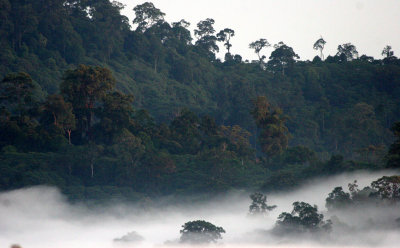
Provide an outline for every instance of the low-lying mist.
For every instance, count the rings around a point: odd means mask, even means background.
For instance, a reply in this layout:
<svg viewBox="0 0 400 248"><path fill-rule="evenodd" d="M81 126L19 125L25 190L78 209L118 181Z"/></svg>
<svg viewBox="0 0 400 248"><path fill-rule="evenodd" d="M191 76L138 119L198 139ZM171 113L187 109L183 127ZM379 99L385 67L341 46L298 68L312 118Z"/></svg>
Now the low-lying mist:
<svg viewBox="0 0 400 248"><path fill-rule="evenodd" d="M400 205L381 207L371 205L330 213L325 209L325 200L334 187L339 186L346 188L348 183L357 180L360 187L368 186L371 182L385 175L399 174L392 171L382 171L378 172L356 172L310 181L305 185L291 192L268 194L267 203L278 206L265 217L248 217L250 203L249 192L232 192L223 196L199 203L198 201L184 204L180 203L173 204L174 199L160 199L158 203L153 198L154 206L146 208L139 206L121 203L108 204L104 206L89 207L79 204L70 204L56 188L41 186L0 193L0 247L9 247L13 244L18 244L25 248L99 248L179 246L180 231L184 223L194 220L205 220L223 228L227 231L215 246L234 247L370 247L398 247L400 243L400 228L392 221L400 217ZM274 226L278 216L283 212L291 212L294 201L302 201L318 206L318 210L333 221L331 232L323 235L296 236L274 235L269 232ZM180 247L187 247L186 243Z"/></svg>

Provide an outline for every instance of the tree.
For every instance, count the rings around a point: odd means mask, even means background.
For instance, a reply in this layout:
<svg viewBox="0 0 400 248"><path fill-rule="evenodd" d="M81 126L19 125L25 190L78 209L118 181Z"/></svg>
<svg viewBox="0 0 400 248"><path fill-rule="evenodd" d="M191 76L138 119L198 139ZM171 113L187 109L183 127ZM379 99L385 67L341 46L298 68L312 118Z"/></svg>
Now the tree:
<svg viewBox="0 0 400 248"><path fill-rule="evenodd" d="M109 138L108 141L111 141L116 134L121 131L130 127L133 121L132 117L134 110L132 105L134 99L133 95L126 95L117 91L106 95L102 98L103 106L99 110L100 124L101 129L105 135Z"/></svg>
<svg viewBox="0 0 400 248"><path fill-rule="evenodd" d="M389 168L400 168L400 122L396 122L393 126L391 130L393 131L393 133L397 139L395 140L393 144L391 144L388 153L386 157L387 161L387 162L386 166Z"/></svg>
<svg viewBox="0 0 400 248"><path fill-rule="evenodd" d="M392 47L388 45L386 46L385 46L381 54L383 54L381 55L386 57L384 58L389 58L394 56L394 52L392 51Z"/></svg>
<svg viewBox="0 0 400 248"><path fill-rule="evenodd" d="M175 35L176 38L187 45L189 45L192 40L191 34L189 30L187 29L190 25L190 23L183 19L181 21L172 23L172 31Z"/></svg>
<svg viewBox="0 0 400 248"><path fill-rule="evenodd" d="M337 56L342 60L351 61L354 59L358 58L358 52L356 48L353 44L350 43L346 43L342 45L339 45L337 49L338 51L336 55Z"/></svg>
<svg viewBox="0 0 400 248"><path fill-rule="evenodd" d="M377 195L383 200L390 201L388 202L394 203L400 201L400 176L396 175L392 176L384 176L375 181L371 182L371 187L377 191Z"/></svg>
<svg viewBox="0 0 400 248"><path fill-rule="evenodd" d="M227 28L226 28L222 30L215 36L218 38L218 41L224 42L224 46L226 47L228 55L229 53L230 55L230 48L232 47L232 43L231 45L230 40L235 34L234 30Z"/></svg>
<svg viewBox="0 0 400 248"><path fill-rule="evenodd" d="M170 129L172 134L172 139L177 141L179 147L176 152L195 154L199 151L200 147L200 134L199 125L200 121L196 114L191 111L187 109L182 109L179 115L172 121L170 125Z"/></svg>
<svg viewBox="0 0 400 248"><path fill-rule="evenodd" d="M351 205L352 204L352 200L350 194L343 191L342 187L337 187L330 193L329 194L327 199L326 197L326 206L328 210L332 210L345 208Z"/></svg>
<svg viewBox="0 0 400 248"><path fill-rule="evenodd" d="M284 212L281 214L279 216L274 229L275 232L280 234L301 233L309 232L328 231L331 229L331 220L324 221L324 215L318 213L318 209L316 205L313 206L307 203L303 202L293 202L293 209L291 213Z"/></svg>
<svg viewBox="0 0 400 248"><path fill-rule="evenodd" d="M63 96L57 94L48 96L43 106L44 110L44 121L51 119L53 119L53 125L58 128L62 129L66 134L67 132L69 144L71 144L71 132L76 129L75 116L73 113L72 104L68 102L65 102Z"/></svg>
<svg viewBox="0 0 400 248"><path fill-rule="evenodd" d="M214 23L215 23L214 19L208 18L206 20L200 21L197 25L197 29L194 30L194 34L198 39L195 44L201 47L207 51L214 52L218 52L220 48L216 45L217 37L214 36L215 30L213 27Z"/></svg>
<svg viewBox="0 0 400 248"><path fill-rule="evenodd" d="M32 99L35 86L32 79L29 74L22 72L18 73L11 73L6 75L0 83L0 102L6 106L13 114L18 114L20 117L25 114L27 109L32 106Z"/></svg>
<svg viewBox="0 0 400 248"><path fill-rule="evenodd" d="M274 45L275 50L272 52L270 58L269 56L270 62L269 60L268 65L272 71L277 71L281 70L283 76L284 74L285 76L285 68L287 68L295 63L295 59L299 59L300 58L293 50L293 49L282 42L277 43L279 44Z"/></svg>
<svg viewBox="0 0 400 248"><path fill-rule="evenodd" d="M320 52L320 56L321 60L324 60L323 50L326 43L326 42L322 37L316 41L313 46L313 47L315 50L319 50Z"/></svg>
<svg viewBox="0 0 400 248"><path fill-rule="evenodd" d="M253 102L253 108L251 113L256 123L257 127L261 129L258 139L261 146L261 150L269 156L272 156L280 153L287 148L289 136L287 127L285 125L286 118L282 116L283 114L282 110L278 108L273 108L270 104L265 96L258 96Z"/></svg>
<svg viewBox="0 0 400 248"><path fill-rule="evenodd" d="M159 22L165 21L164 20L165 13L161 12L161 10L155 7L153 3L149 2L145 2L144 4L138 5L133 9L135 13L135 19L133 20L133 24L137 24L138 25L137 30L144 32L155 24Z"/></svg>
<svg viewBox="0 0 400 248"><path fill-rule="evenodd" d="M383 60L384 64L390 64L395 61L397 60L396 56L394 56L394 52L392 51L392 47L388 45L383 49L383 50L381 54L383 55L381 56L385 56Z"/></svg>
<svg viewBox="0 0 400 248"><path fill-rule="evenodd" d="M254 154L254 150L251 147L249 140L251 133L237 125L232 126L227 126L221 125L219 131L223 137L225 137L229 142L231 146L231 148L235 153L241 157L248 157L253 154ZM242 165L243 163L243 158L242 160Z"/></svg>
<svg viewBox="0 0 400 248"><path fill-rule="evenodd" d="M92 119L96 105L115 85L115 81L110 70L106 68L103 68L98 66L94 67L85 65L79 65L77 69L66 71L60 87L62 94L66 101L71 102L77 121L77 128L82 138L89 133L92 125Z"/></svg>
<svg viewBox="0 0 400 248"><path fill-rule="evenodd" d="M225 233L225 231L222 227L218 227L209 222L202 220L198 220L194 221L190 221L186 223L182 226L183 230L180 230L181 235L180 240L181 243L185 243L202 244L206 243L217 242L217 240L222 239L222 233Z"/></svg>
<svg viewBox="0 0 400 248"><path fill-rule="evenodd" d="M271 46L269 42L265 39L262 38L258 40L249 44L249 48L254 50L257 55L259 59L260 65L262 65L265 58L267 58L263 55L262 57L260 54L261 50L265 47L269 47Z"/></svg>
<svg viewBox="0 0 400 248"><path fill-rule="evenodd" d="M250 198L252 201L251 205L249 207L249 213L251 216L262 215L260 216L265 216L267 212L267 211L271 211L277 207L276 205L268 206L266 202L267 202L267 196L262 194L263 193L254 193L250 195Z"/></svg>

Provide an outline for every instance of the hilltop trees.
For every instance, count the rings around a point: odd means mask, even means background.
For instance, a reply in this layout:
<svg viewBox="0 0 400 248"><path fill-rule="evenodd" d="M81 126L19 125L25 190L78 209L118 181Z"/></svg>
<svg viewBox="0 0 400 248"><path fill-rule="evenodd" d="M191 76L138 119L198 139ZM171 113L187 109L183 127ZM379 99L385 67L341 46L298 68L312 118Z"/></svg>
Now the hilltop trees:
<svg viewBox="0 0 400 248"><path fill-rule="evenodd" d="M221 30L216 36L218 40L219 41L224 42L224 46L225 46L227 50L227 54L230 54L230 49L232 46L232 44L230 42L231 38L236 35L235 34L234 30L228 28L224 28L226 29Z"/></svg>
<svg viewBox="0 0 400 248"><path fill-rule="evenodd" d="M194 30L194 33L198 40L197 40L195 44L200 47L204 49L204 50L212 53L214 52L218 52L219 48L216 43L218 39L215 35L214 37L215 30L213 26L215 22L213 18L207 18L206 20L200 21L197 25L197 29Z"/></svg>
<svg viewBox="0 0 400 248"><path fill-rule="evenodd" d="M323 50L325 46L326 42L322 37L316 41L313 46L313 49L321 51L320 52L320 56L321 60L324 60Z"/></svg>
<svg viewBox="0 0 400 248"><path fill-rule="evenodd" d="M351 61L354 59L358 58L358 52L356 48L353 44L349 43L344 43L346 44L340 45L338 46L337 51L338 49L336 56L338 56L339 57L341 61Z"/></svg>
<svg viewBox="0 0 400 248"><path fill-rule="evenodd" d="M155 7L153 3L149 2L145 2L144 4L138 5L133 9L135 13L135 19L133 20L133 24L137 24L137 30L143 32L145 31L157 23L164 20L165 13L161 12L161 10Z"/></svg>
<svg viewBox="0 0 400 248"><path fill-rule="evenodd" d="M252 49L254 49L254 51L257 55L259 59L260 66L262 65L265 58L266 58L263 54L261 57L260 53L262 49L266 47L270 47L271 45L266 39L262 38L249 44L249 48Z"/></svg>
<svg viewBox="0 0 400 248"><path fill-rule="evenodd" d="M271 53L270 60L268 63L268 67L273 71L281 71L283 76L284 74L285 76L285 69L292 66L295 62L295 59L299 59L300 57L292 50L294 49L281 42L277 43L279 44L274 45L275 50Z"/></svg>
<svg viewBox="0 0 400 248"><path fill-rule="evenodd" d="M381 55L386 57L384 58L389 58L394 56L394 52L392 51L392 47L388 45L383 48L385 49L383 49L381 54L383 54Z"/></svg>

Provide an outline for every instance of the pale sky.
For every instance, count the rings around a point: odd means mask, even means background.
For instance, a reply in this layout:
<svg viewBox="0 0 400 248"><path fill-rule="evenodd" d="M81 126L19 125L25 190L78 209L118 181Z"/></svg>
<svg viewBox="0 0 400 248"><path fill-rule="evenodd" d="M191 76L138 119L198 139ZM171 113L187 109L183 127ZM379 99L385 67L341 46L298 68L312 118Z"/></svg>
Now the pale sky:
<svg viewBox="0 0 400 248"><path fill-rule="evenodd" d="M195 0L153 0L154 5L166 14L166 20L170 23L184 19L192 24L189 29L193 30L198 22L207 18L212 18L216 21L214 27L217 32L224 28L232 28L237 35L231 39L232 46L231 53L241 55L245 59L256 59L256 55L248 47L249 43L261 38L266 38L272 45L282 41L292 47L302 60L311 59L319 53L312 48L315 41L322 36L327 42L324 52L325 56L336 54L338 45L350 42L356 46L360 55L365 54L381 59L381 52L384 46L391 45L396 56L400 56L400 0ZM147 1L125 0L118 0L126 5L122 13L133 20L134 16L133 7ZM223 57L226 51L222 43L219 43L220 51L219 57ZM263 53L268 57L273 48L268 48Z"/></svg>

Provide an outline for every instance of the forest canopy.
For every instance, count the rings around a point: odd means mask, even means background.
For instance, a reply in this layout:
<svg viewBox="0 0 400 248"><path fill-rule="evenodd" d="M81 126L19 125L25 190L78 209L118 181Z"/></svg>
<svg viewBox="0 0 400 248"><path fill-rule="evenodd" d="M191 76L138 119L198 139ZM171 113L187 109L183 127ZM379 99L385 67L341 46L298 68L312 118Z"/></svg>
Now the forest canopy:
<svg viewBox="0 0 400 248"><path fill-rule="evenodd" d="M0 0L0 127L1 168L0 189L4 190L38 184L56 185L73 199L101 199L109 196L136 199L148 194L160 194L202 192L217 192L235 188L252 188L274 190L297 185L307 178L358 169L399 168L398 125L400 118L400 62L389 45L382 49L382 60L359 54L356 45L349 43L339 44L336 55L325 58L323 51L326 41L321 37L311 46L318 55L311 61L302 61L293 48L282 42L271 44L264 37L248 45L259 56L257 61L243 61L240 54L231 54L232 40L240 34L228 27L215 31L215 20L210 17L193 25L184 20L169 23L164 19L165 13L149 2L134 7L135 19L131 22L119 12L125 6L115 1L101 0L83 1L61 0ZM223 61L215 56L221 45L228 49ZM262 52L269 47L273 51L268 59ZM195 26L194 37L189 30L190 25Z"/></svg>

